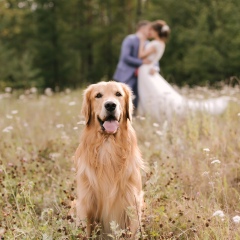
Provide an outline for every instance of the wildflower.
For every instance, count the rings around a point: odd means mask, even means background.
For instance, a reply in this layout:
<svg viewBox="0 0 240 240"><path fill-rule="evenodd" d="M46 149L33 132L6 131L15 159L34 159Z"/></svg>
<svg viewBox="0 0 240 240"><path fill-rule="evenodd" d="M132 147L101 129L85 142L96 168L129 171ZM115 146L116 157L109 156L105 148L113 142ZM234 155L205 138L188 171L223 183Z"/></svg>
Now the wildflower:
<svg viewBox="0 0 240 240"><path fill-rule="evenodd" d="M36 87L32 87L31 89L30 87L30 92L32 93L36 93L37 92L37 88Z"/></svg>
<svg viewBox="0 0 240 240"><path fill-rule="evenodd" d="M203 151L208 152L210 152L210 149L208 148L204 148Z"/></svg>
<svg viewBox="0 0 240 240"><path fill-rule="evenodd" d="M222 210L218 210L212 214L214 215L212 216L218 216L222 218L225 216L225 215Z"/></svg>
<svg viewBox="0 0 240 240"><path fill-rule="evenodd" d="M59 128L63 128L64 126L64 124L57 124L56 127Z"/></svg>
<svg viewBox="0 0 240 240"><path fill-rule="evenodd" d="M240 223L240 216L237 215L232 218L234 222L235 223Z"/></svg>
<svg viewBox="0 0 240 240"><path fill-rule="evenodd" d="M212 181L210 181L209 184L210 185L214 186L215 183Z"/></svg>
<svg viewBox="0 0 240 240"><path fill-rule="evenodd" d="M11 115L6 115L6 118L11 119L14 117Z"/></svg>
<svg viewBox="0 0 240 240"><path fill-rule="evenodd" d="M62 155L61 154L56 152L57 153L51 153L49 154L49 158L53 159L53 160L58 158Z"/></svg>
<svg viewBox="0 0 240 240"><path fill-rule="evenodd" d="M73 102L69 102L69 104L67 105L72 106L76 105L76 102L72 101Z"/></svg>
<svg viewBox="0 0 240 240"><path fill-rule="evenodd" d="M6 230L4 228L0 228L0 239L4 239L3 236Z"/></svg>
<svg viewBox="0 0 240 240"><path fill-rule="evenodd" d="M144 143L146 147L150 147L150 142L144 142Z"/></svg>
<svg viewBox="0 0 240 240"><path fill-rule="evenodd" d="M71 93L71 91L68 87L65 91L66 95L67 94Z"/></svg>
<svg viewBox="0 0 240 240"><path fill-rule="evenodd" d="M160 131L156 131L156 134L160 136L162 136L164 134Z"/></svg>
<svg viewBox="0 0 240 240"><path fill-rule="evenodd" d="M76 168L72 167L71 170L72 172L76 172Z"/></svg>
<svg viewBox="0 0 240 240"><path fill-rule="evenodd" d="M13 131L13 127L11 126L9 126L5 128L1 131L3 132L7 132L7 133L11 131L12 129Z"/></svg>
<svg viewBox="0 0 240 240"><path fill-rule="evenodd" d="M205 176L209 174L210 173L206 171L202 173L202 176Z"/></svg>
<svg viewBox="0 0 240 240"><path fill-rule="evenodd" d="M30 94L30 90L28 89L26 90L25 91L25 95L29 95Z"/></svg>
<svg viewBox="0 0 240 240"><path fill-rule="evenodd" d="M70 137L66 135L62 135L61 138L61 139L65 139L68 140L69 138Z"/></svg>
<svg viewBox="0 0 240 240"><path fill-rule="evenodd" d="M79 125L85 125L86 122L84 121L80 121L76 123Z"/></svg>
<svg viewBox="0 0 240 240"><path fill-rule="evenodd" d="M21 100L25 99L25 94L24 96L23 94L19 96L20 101Z"/></svg>
<svg viewBox="0 0 240 240"><path fill-rule="evenodd" d="M18 110L12 110L11 113L13 114L17 114L18 112Z"/></svg>
<svg viewBox="0 0 240 240"><path fill-rule="evenodd" d="M77 127L73 127L74 130L77 130L79 128Z"/></svg>
<svg viewBox="0 0 240 240"><path fill-rule="evenodd" d="M221 161L217 159L218 160L214 160L210 163L212 164L216 164L214 163L220 164L221 162Z"/></svg>
<svg viewBox="0 0 240 240"><path fill-rule="evenodd" d="M46 94L44 95L51 96L53 95L52 89L50 88L46 88L44 92Z"/></svg>
<svg viewBox="0 0 240 240"><path fill-rule="evenodd" d="M240 117L240 113L238 113L237 116Z"/></svg>
<svg viewBox="0 0 240 240"><path fill-rule="evenodd" d="M5 90L6 93L11 93L12 92L12 88L10 87L6 87Z"/></svg>
<svg viewBox="0 0 240 240"><path fill-rule="evenodd" d="M154 128L155 127L159 127L159 124L157 123L153 123Z"/></svg>

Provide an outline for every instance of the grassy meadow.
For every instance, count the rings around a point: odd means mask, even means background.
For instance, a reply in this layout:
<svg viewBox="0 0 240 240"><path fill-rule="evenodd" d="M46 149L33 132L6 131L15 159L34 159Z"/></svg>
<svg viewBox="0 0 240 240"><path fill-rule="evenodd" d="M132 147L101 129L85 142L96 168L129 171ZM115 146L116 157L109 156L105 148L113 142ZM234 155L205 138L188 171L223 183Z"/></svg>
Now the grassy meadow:
<svg viewBox="0 0 240 240"><path fill-rule="evenodd" d="M181 89L181 93L190 97L202 98L208 96L228 95L234 97L238 102L231 102L225 113L220 116L212 116L202 113L188 114L184 116L176 116L169 120L163 118L161 122L155 122L146 117L138 116L134 118L133 124L138 136L138 141L143 157L150 170L146 173L142 172L145 195L145 207L143 215L141 239L201 239L205 240L222 239L227 240L240 239L240 104L239 87L233 88L224 86L221 90L211 90L207 88ZM0 94L0 239L87 239L84 232L84 228L76 228L74 217L68 215L72 200L76 197L75 186L75 171L71 158L78 144L80 134L85 122L80 114L82 94L81 90L70 92L70 91L54 94L48 89L44 94L38 94L34 88L22 94L12 93L7 88L7 92ZM116 229L113 232L113 239L120 239L120 231ZM96 227L94 238L99 233Z"/></svg>

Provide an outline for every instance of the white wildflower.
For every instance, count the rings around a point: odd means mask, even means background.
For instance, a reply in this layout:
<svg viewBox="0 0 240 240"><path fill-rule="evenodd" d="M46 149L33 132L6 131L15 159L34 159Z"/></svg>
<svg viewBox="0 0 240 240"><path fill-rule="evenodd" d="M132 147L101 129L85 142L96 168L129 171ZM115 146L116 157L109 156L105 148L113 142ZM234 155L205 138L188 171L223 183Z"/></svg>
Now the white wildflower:
<svg viewBox="0 0 240 240"><path fill-rule="evenodd" d="M210 181L209 184L210 185L213 187L215 183L212 181Z"/></svg>
<svg viewBox="0 0 240 240"><path fill-rule="evenodd" d="M53 95L52 89L50 88L46 88L44 92L46 94L44 95L51 96Z"/></svg>
<svg viewBox="0 0 240 240"><path fill-rule="evenodd" d="M74 130L77 130L79 128L77 127L73 127Z"/></svg>
<svg viewBox="0 0 240 240"><path fill-rule="evenodd" d="M0 228L0 237L4 235L6 230L4 228ZM3 239L3 238L2 237L2 239Z"/></svg>
<svg viewBox="0 0 240 240"><path fill-rule="evenodd" d="M237 116L240 117L240 113L238 113Z"/></svg>
<svg viewBox="0 0 240 240"><path fill-rule="evenodd" d="M69 104L67 105L72 106L76 105L76 102L72 101L73 102L69 102Z"/></svg>
<svg viewBox="0 0 240 240"><path fill-rule="evenodd" d="M25 95L29 95L30 94L30 90L28 89L26 90L25 91Z"/></svg>
<svg viewBox="0 0 240 240"><path fill-rule="evenodd" d="M6 93L11 93L12 92L12 88L10 87L6 87L5 90Z"/></svg>
<svg viewBox="0 0 240 240"><path fill-rule="evenodd" d="M232 218L234 222L235 223L240 223L240 216L237 215Z"/></svg>
<svg viewBox="0 0 240 240"><path fill-rule="evenodd" d="M27 122L25 122L24 121L23 126L27 128L29 126Z"/></svg>
<svg viewBox="0 0 240 240"><path fill-rule="evenodd" d="M14 117L11 115L6 115L6 118L11 119Z"/></svg>
<svg viewBox="0 0 240 240"><path fill-rule="evenodd" d="M56 127L59 128L63 128L64 126L64 124L57 124Z"/></svg>
<svg viewBox="0 0 240 240"><path fill-rule="evenodd" d="M206 171L202 173L202 176L205 176L209 174L210 173Z"/></svg>
<svg viewBox="0 0 240 240"><path fill-rule="evenodd" d="M87 123L84 121L80 121L76 123L79 125L85 125Z"/></svg>
<svg viewBox="0 0 240 240"><path fill-rule="evenodd" d="M204 148L203 151L208 152L210 152L210 149L208 148Z"/></svg>
<svg viewBox="0 0 240 240"><path fill-rule="evenodd" d="M146 147L150 147L150 142L146 142L148 141L144 142L144 144Z"/></svg>
<svg viewBox="0 0 240 240"><path fill-rule="evenodd" d="M159 124L157 123L153 123L154 128L155 127L159 127Z"/></svg>
<svg viewBox="0 0 240 240"><path fill-rule="evenodd" d="M67 94L71 93L71 91L68 87L65 91L66 95Z"/></svg>
<svg viewBox="0 0 240 240"><path fill-rule="evenodd" d="M76 168L72 167L71 170L72 172L76 172Z"/></svg>
<svg viewBox="0 0 240 240"><path fill-rule="evenodd" d="M23 94L19 96L20 101L21 100L25 99L25 94L24 96Z"/></svg>
<svg viewBox="0 0 240 240"><path fill-rule="evenodd" d="M7 132L7 133L11 131L12 129L13 131L13 127L11 126L9 126L5 128L1 131L3 132Z"/></svg>
<svg viewBox="0 0 240 240"><path fill-rule="evenodd" d="M31 10L34 11L37 9L38 5L38 4L33 2L31 6Z"/></svg>
<svg viewBox="0 0 240 240"><path fill-rule="evenodd" d="M53 159L53 160L58 158L62 155L60 153L54 152L56 153L51 153L49 154L49 158Z"/></svg>
<svg viewBox="0 0 240 240"><path fill-rule="evenodd" d="M33 93L37 93L37 91L38 91L36 87L32 87L31 89L30 87L30 92Z"/></svg>
<svg viewBox="0 0 240 240"><path fill-rule="evenodd" d="M216 159L217 160L214 160L210 163L212 164L216 164L214 163L220 164L222 162L220 160Z"/></svg>
<svg viewBox="0 0 240 240"><path fill-rule="evenodd" d="M212 216L217 216L223 218L225 215L222 210L218 210L212 214L214 215Z"/></svg>
<svg viewBox="0 0 240 240"><path fill-rule="evenodd" d="M13 114L17 114L18 112L18 110L12 110L11 113Z"/></svg>
<svg viewBox="0 0 240 240"><path fill-rule="evenodd" d="M160 131L156 131L156 134L160 136L162 136L164 134Z"/></svg>

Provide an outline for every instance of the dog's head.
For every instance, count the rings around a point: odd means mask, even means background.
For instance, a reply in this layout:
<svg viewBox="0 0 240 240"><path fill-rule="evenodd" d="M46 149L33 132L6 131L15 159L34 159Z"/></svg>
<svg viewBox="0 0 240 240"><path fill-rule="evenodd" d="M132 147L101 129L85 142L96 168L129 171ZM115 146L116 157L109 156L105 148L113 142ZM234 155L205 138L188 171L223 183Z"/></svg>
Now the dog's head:
<svg viewBox="0 0 240 240"><path fill-rule="evenodd" d="M113 134L117 132L122 122L129 120L131 121L133 108L131 95L132 95L130 88L126 85L122 83L112 82L101 82L99 83L90 85L84 92L84 95L82 108L82 112L85 118L86 124L88 126L95 125L97 124L101 132L108 134Z"/></svg>

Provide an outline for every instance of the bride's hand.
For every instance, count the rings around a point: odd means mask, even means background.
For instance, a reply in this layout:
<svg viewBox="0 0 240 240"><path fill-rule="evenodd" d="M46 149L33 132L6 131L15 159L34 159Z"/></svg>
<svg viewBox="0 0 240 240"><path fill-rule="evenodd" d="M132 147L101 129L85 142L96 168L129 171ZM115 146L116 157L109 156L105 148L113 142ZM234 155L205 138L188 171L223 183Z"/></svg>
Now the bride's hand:
<svg viewBox="0 0 240 240"><path fill-rule="evenodd" d="M139 34L139 38L141 42L145 42L146 41L146 37L142 34Z"/></svg>
<svg viewBox="0 0 240 240"><path fill-rule="evenodd" d="M157 72L156 69L152 68L149 70L149 74L152 75L153 75Z"/></svg>
<svg viewBox="0 0 240 240"><path fill-rule="evenodd" d="M144 58L142 62L144 63L142 64L150 64L151 62L148 58Z"/></svg>

